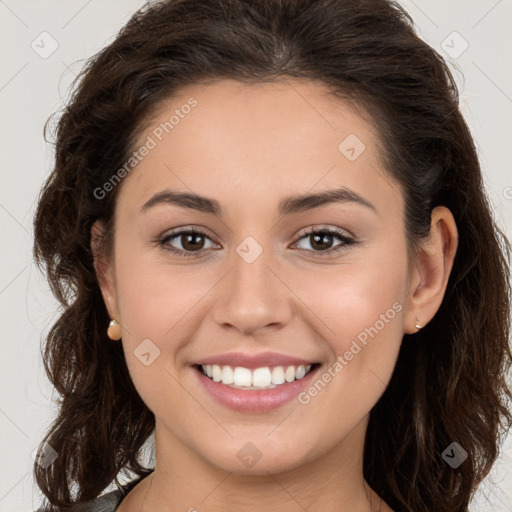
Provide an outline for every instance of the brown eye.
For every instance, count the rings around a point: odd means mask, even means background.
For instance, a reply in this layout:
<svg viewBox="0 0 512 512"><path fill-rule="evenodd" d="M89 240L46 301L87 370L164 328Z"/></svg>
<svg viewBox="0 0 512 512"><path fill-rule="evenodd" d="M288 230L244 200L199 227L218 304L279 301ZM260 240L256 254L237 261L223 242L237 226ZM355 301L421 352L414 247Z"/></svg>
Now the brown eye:
<svg viewBox="0 0 512 512"><path fill-rule="evenodd" d="M199 230L196 229L192 230L187 230L177 231L166 235L157 243L165 249L175 253L181 256L192 256L196 253L198 253L205 249L205 242L210 239L206 234ZM173 246L177 243L178 247Z"/></svg>
<svg viewBox="0 0 512 512"><path fill-rule="evenodd" d="M346 250L351 245L355 243L355 240L345 235L344 232L338 229L314 229L302 234L300 240L306 240L309 244L310 248L298 248L311 252L331 254L339 251ZM337 238L343 243L333 246L333 240Z"/></svg>

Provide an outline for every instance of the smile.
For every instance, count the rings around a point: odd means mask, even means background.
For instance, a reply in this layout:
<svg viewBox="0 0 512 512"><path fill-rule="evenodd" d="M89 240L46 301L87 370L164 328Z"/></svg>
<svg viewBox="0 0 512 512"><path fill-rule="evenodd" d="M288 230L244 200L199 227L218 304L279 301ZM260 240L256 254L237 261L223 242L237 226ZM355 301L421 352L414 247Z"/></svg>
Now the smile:
<svg viewBox="0 0 512 512"><path fill-rule="evenodd" d="M263 367L251 369L240 366L233 367L229 365L198 365L198 367L203 374L215 382L221 383L234 389L247 390L254 390L273 389L286 383L290 383L303 378L309 373L314 365L310 365Z"/></svg>
<svg viewBox="0 0 512 512"><path fill-rule="evenodd" d="M258 366L252 369L242 366L222 364L196 364L193 372L197 377L199 386L216 402L238 413L264 414L293 402L302 391L309 386L321 368L321 363L308 364L273 366Z"/></svg>

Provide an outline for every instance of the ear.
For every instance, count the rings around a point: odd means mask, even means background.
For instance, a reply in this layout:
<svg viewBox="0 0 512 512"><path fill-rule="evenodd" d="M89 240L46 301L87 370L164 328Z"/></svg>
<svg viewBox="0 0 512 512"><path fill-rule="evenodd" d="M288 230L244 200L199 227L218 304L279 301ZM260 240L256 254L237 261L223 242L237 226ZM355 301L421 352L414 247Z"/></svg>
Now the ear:
<svg viewBox="0 0 512 512"><path fill-rule="evenodd" d="M106 308L111 319L115 318L119 320L117 304L117 298L115 282L115 269L113 261L105 252L104 248L101 243L105 230L104 224L98 220L91 226L91 249L93 256L94 267Z"/></svg>
<svg viewBox="0 0 512 512"><path fill-rule="evenodd" d="M406 312L404 316L404 332L408 334L414 333L420 330L414 326L418 323L422 328L434 317L442 302L457 249L458 243L458 233L455 221L450 210L443 206L437 206L432 212L430 233L429 237L422 245L410 277L410 285L406 302Z"/></svg>

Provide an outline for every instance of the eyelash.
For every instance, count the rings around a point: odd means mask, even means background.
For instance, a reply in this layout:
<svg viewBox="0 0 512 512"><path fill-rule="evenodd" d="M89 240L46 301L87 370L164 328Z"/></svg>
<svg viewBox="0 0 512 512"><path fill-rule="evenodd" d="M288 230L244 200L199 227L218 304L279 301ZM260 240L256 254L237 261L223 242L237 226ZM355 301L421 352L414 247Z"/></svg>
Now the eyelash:
<svg viewBox="0 0 512 512"><path fill-rule="evenodd" d="M323 228L319 229L311 229L302 233L299 237L296 243L309 236L321 234L336 235L343 243L333 249L331 249L324 251L311 251L323 257L323 255L331 255L343 251L348 250L349 246L357 244L357 241L349 237L339 228ZM181 236L199 234L209 239L208 234L201 230L196 228L192 229L184 230L168 233L157 241L158 246L165 250L169 251L181 257L193 257L205 250L204 248L197 251L186 251L167 246L168 242L173 239ZM310 252L308 249L299 249Z"/></svg>

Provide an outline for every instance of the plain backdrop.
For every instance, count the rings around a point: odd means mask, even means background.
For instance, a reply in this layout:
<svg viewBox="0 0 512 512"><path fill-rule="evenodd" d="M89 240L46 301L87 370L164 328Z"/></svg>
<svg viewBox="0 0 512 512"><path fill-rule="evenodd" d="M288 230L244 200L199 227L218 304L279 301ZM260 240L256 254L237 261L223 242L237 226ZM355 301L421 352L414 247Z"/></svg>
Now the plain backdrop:
<svg viewBox="0 0 512 512"><path fill-rule="evenodd" d="M69 96L69 85L85 61L111 40L133 12L144 3L140 0L120 0L108 2L97 0L0 0L0 40L1 56L0 77L1 153L0 221L2 262L0 269L1 348L0 393L0 512L29 511L38 509L41 499L32 477L33 454L56 411L56 398L43 370L40 349L41 339L58 315L58 310L47 283L32 262L32 221L39 189L52 167L53 149L43 139L43 125L51 113L57 111ZM461 106L476 140L490 200L497 220L510 239L512 230L512 175L510 166L512 153L512 69L510 55L512 44L512 0L414 0L402 0L403 4L414 19L421 37L446 57L455 74L461 93ZM512 444L509 436L494 470L481 487L470 512L512 512Z"/></svg>

